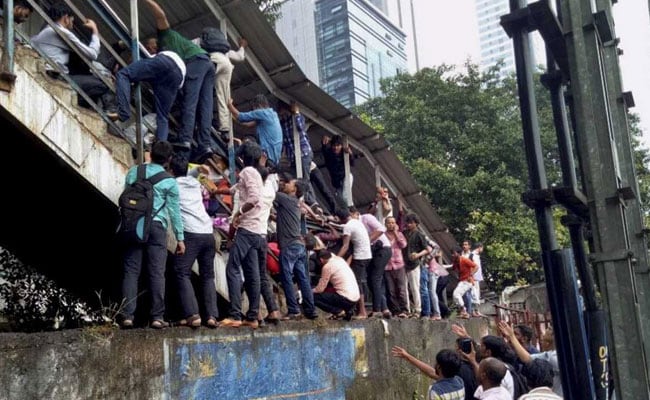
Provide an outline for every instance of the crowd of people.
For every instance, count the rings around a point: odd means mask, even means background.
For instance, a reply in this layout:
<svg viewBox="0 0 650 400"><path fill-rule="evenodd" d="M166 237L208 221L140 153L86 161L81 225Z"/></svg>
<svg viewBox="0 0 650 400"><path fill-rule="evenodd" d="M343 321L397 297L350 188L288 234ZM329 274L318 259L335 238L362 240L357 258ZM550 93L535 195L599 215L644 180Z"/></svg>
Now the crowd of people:
<svg viewBox="0 0 650 400"><path fill-rule="evenodd" d="M542 352L530 343L532 335L525 337L526 342L522 342L522 333L529 334L533 329L526 325L518 325L514 328L502 320L497 326L501 336L487 335L476 341L470 337L462 325L454 324L451 331L457 335L456 349L443 349L437 352L433 366L415 357L402 347L396 345L392 349L392 355L405 360L433 380L428 391L427 399L432 400L558 400L562 400L562 392L557 355L554 347L553 332L550 327L546 329L540 342Z"/></svg>
<svg viewBox="0 0 650 400"><path fill-rule="evenodd" d="M251 111L240 111L229 96L233 64L244 60L245 39L239 39L239 50L232 50L226 37L216 28L206 27L199 38L189 39L172 29L163 8L154 0L144 0L157 27L157 37L144 39L147 57L123 65L112 57L101 57L98 27L90 18L75 26L75 12L64 2L55 2L46 10L50 21L29 43L47 57L47 71L53 79L65 74L87 94L79 97L79 105L88 107L87 98L102 106L107 116L123 126L131 119L131 85L144 81L150 85L155 111L155 133L143 174L146 180L165 170L171 176L154 183L153 228L145 243L126 243L122 292L125 304L121 326L133 327L139 276L147 265L151 300L150 327L166 327L164 294L167 259L168 224L177 245L173 259L184 324L209 327L250 325L256 327L259 320L259 296L263 297L270 320L317 318L316 306L330 313L332 318L417 317L439 320L450 315L445 293L450 267L457 271L460 281L453 293L461 319L479 315L481 269L479 244L471 252L468 243L454 251L453 265L443 265L439 246L421 232L418 215L407 213L401 205L394 207L387 189L378 187L376 200L364 213L355 209L351 192L353 173L346 173L346 158L354 168L354 153L341 137L322 136L322 158L330 180L326 180L317 165L307 131L309 125L297 104L278 101L277 110L263 93L254 97ZM220 250L219 242L209 243L217 231L228 244L227 281L230 310L220 322L216 298L212 260ZM237 183L232 186L228 180L230 166L210 131L213 127L224 136L232 133L232 122L255 129L255 134L238 141ZM277 242L280 269L277 282L286 296L287 313L281 317L268 278L267 264L269 235ZM190 268L198 261L203 303L199 308L190 279ZM16 21L24 21L33 10L29 3L17 1L14 8ZM133 166L126 175L125 185L133 185L139 178L139 167ZM175 106L180 112L177 133L170 130L170 114ZM246 292L250 308L244 313L241 308L242 291ZM128 55L128 46L119 42L114 49ZM322 228L309 233L307 221ZM75 33L86 28L88 39ZM353 274L343 272L340 267L345 264ZM115 94L106 84L115 81Z"/></svg>
<svg viewBox="0 0 650 400"><path fill-rule="evenodd" d="M436 321L452 316L446 293L451 271L459 278L452 297L461 319L480 317L483 245L466 240L452 251L451 265L445 265L438 245L424 234L417 215L406 212L400 201L395 208L388 190L378 186L375 200L364 213L358 210L346 185L353 185L352 173L346 173L346 156L352 169L355 155L340 137L322 136L322 153L329 183L319 171L307 132L308 125L297 104L278 101L277 111L263 94L256 95L250 111L239 111L230 97L230 81L235 63L244 61L245 38L239 41L239 50L232 50L226 37L216 28L205 28L200 38L191 40L172 29L162 8L155 0L144 0L156 23L157 37L144 40L149 56L123 67L113 59L100 64L99 28L91 19L83 22L90 39L87 44L74 33L75 13L64 3L51 4L47 13L55 26L46 24L30 43L49 58L48 74L54 78L64 73L114 120L124 124L131 119L131 84L145 81L151 86L155 115L155 132L147 164L133 166L126 175L125 186L163 174L153 185L153 223L145 241L124 243L121 328L134 328L140 276L146 266L150 301L148 325L156 330L170 326L166 306L166 273L170 265L181 312L176 324L193 328L242 327L257 328L263 323L321 318L318 308L332 320L379 318L422 318ZM550 328L541 339L541 352L532 344L533 332L526 324L512 327L502 322L497 325L502 337L489 335L475 342L461 325L454 325L458 348L438 351L433 368L396 345L391 354L409 362L433 380L428 399L561 399L557 360ZM238 140L236 184L229 184L228 162L216 148L210 129L215 128L224 142L232 132L232 121L255 130L255 135ZM215 274L215 257L228 253L225 269L227 312L219 313ZM24 22L34 10L27 2L15 1L15 23ZM178 132L171 133L169 116L175 105L180 111ZM70 63L74 53L96 68L82 70ZM274 284L283 292L287 310L283 313L274 291ZM192 281L194 263L198 266L198 285ZM115 94L106 83L106 77L115 82ZM85 97L79 97L79 106L89 107ZM175 251L168 252L170 238L175 244ZM267 313L263 317L260 304L263 299ZM243 293L248 301L248 308L243 310Z"/></svg>

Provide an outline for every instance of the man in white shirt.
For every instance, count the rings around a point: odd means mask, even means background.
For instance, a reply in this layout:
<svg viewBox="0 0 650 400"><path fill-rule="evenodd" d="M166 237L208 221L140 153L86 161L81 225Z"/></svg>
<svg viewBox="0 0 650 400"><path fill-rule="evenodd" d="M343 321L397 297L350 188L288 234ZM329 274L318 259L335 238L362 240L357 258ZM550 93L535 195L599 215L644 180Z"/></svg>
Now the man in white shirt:
<svg viewBox="0 0 650 400"><path fill-rule="evenodd" d="M168 116L178 91L182 87L186 73L186 67L184 62L174 51L160 51L154 57L141 59L119 70L116 76L116 86L118 105L118 113L112 113L108 116L114 120L127 121L130 117L131 84L138 82L148 82L153 90L156 119L156 138L161 141L167 141L169 132Z"/></svg>
<svg viewBox="0 0 650 400"><path fill-rule="evenodd" d="M353 216L347 208L337 210L336 214L342 224L344 222L343 231L343 244L337 256L344 258L352 243L352 261L350 265L359 286L359 290L361 295L358 303L357 318L362 319L367 318L364 299L364 287L367 282L367 271L372 259L372 255L369 235L363 223Z"/></svg>
<svg viewBox="0 0 650 400"><path fill-rule="evenodd" d="M507 369L503 362L493 357L489 357L482 360L479 365L478 372L478 380L480 384L474 395L475 398L481 400L513 400L513 397L510 392L501 385L501 382L506 375Z"/></svg>
<svg viewBox="0 0 650 400"><path fill-rule="evenodd" d="M207 327L216 328L218 316L216 291L214 277L214 259L216 252L216 247L213 235L213 219L206 213L201 188L201 183L197 180L198 170L194 170L188 176L188 162L184 157L176 155L172 160L170 166L179 187L179 199L181 215L183 222L186 251L181 255L175 255L174 262L174 268L184 321L184 325L194 328L198 328L202 321L199 315L199 308L191 280L193 262L198 261L199 277L203 303L204 317Z"/></svg>
<svg viewBox="0 0 650 400"><path fill-rule="evenodd" d="M114 95L101 79L88 73L80 73L69 70L70 54L74 51L62 37L66 38L76 49L78 53L89 61L96 61L101 50L97 27L94 21L87 19L83 26L91 30L92 34L89 45L82 42L72 31L74 24L74 12L64 3L54 3L48 11L48 16L56 25L60 34L52 27L48 25L30 40L32 45L43 53L59 66L63 73L67 74L94 102L102 101L105 111L114 112L116 107ZM81 107L89 107L88 103L80 96L78 102ZM54 75L59 74L55 70Z"/></svg>

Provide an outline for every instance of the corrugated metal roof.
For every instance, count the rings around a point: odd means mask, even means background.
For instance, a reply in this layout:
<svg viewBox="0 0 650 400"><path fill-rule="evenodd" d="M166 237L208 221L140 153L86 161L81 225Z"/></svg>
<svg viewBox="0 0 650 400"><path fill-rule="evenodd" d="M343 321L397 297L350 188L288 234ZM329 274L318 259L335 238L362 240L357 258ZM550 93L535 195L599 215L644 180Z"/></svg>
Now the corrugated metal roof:
<svg viewBox="0 0 650 400"><path fill-rule="evenodd" d="M394 193L400 195L409 209L420 217L423 226L448 256L456 242L428 200L422 195L415 181L390 147L386 140L312 82L308 80L275 32L253 2L249 0L158 0L172 27L189 38L198 37L204 26L220 26L219 15L227 20L229 37L234 43L240 36L248 39L247 62L235 67L232 82L232 97L240 108L246 109L249 101L258 93L270 94L283 100L293 99L299 103L305 116L314 122L309 132L317 160L322 135L343 134L347 135L352 145L361 151L362 159L357 160L354 170L353 196L357 205L362 209L374 200L377 164L386 184ZM145 5L140 2L140 37L154 36L156 31L154 21ZM117 36L111 33L108 28L102 29L102 21L86 1L78 7L86 16L94 18L100 26L100 31L109 42L117 40ZM129 2L106 0L125 24L129 27Z"/></svg>

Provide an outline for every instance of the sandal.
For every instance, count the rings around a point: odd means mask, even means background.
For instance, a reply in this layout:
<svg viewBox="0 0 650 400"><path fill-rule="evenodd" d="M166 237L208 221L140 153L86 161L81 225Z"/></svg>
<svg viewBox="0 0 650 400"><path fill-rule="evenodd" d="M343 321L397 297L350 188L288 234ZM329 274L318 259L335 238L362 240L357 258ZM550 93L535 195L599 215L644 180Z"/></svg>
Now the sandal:
<svg viewBox="0 0 650 400"><path fill-rule="evenodd" d="M470 319L470 315L466 312L461 312L459 315L460 318L465 319Z"/></svg>
<svg viewBox="0 0 650 400"><path fill-rule="evenodd" d="M154 329L163 329L169 327L169 323L165 321L161 320L155 320L151 322L150 327Z"/></svg>
<svg viewBox="0 0 650 400"><path fill-rule="evenodd" d="M190 327L194 329L199 328L201 325L201 319L199 315L195 314L191 316L178 322L180 326L185 326Z"/></svg>
<svg viewBox="0 0 650 400"><path fill-rule="evenodd" d="M336 314L333 314L327 319L332 320L349 320L348 315L345 310L343 310Z"/></svg>
<svg viewBox="0 0 650 400"><path fill-rule="evenodd" d="M206 326L209 328L214 329L218 327L218 323L215 317L209 317L206 322Z"/></svg>
<svg viewBox="0 0 650 400"><path fill-rule="evenodd" d="M133 320L131 319L125 319L121 321L120 325L121 329L132 329L134 326Z"/></svg>
<svg viewBox="0 0 650 400"><path fill-rule="evenodd" d="M408 315L405 313L401 313L396 316L399 318L404 319L408 318Z"/></svg>
<svg viewBox="0 0 650 400"><path fill-rule="evenodd" d="M274 311L270 312L264 320L267 323L278 325L280 321L280 316L281 318L279 311L275 310L277 311Z"/></svg>

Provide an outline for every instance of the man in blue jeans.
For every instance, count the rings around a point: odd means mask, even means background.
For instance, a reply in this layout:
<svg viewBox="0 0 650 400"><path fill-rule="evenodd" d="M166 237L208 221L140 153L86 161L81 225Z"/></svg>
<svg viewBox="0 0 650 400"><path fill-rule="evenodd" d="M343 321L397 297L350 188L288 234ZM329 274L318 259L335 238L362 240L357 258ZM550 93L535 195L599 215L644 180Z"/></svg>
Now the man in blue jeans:
<svg viewBox="0 0 650 400"><path fill-rule="evenodd" d="M302 303L305 315L308 319L316 319L317 315L314 304L313 295L308 273L306 269L307 261L305 245L301 234L299 201L296 195L296 180L292 179L281 184L280 190L276 195L274 203L277 215L277 237L280 250L281 280L286 299L288 313L281 319L286 320L301 319L301 312L294 292L293 281L294 275L302 295Z"/></svg>
<svg viewBox="0 0 650 400"><path fill-rule="evenodd" d="M262 153L261 147L253 142L248 142L242 146L240 153L245 167L240 171L239 180L237 185L241 207L233 216L233 221L236 231L226 267L226 272L230 302L229 317L221 321L220 326L237 328L241 326L247 326L255 329L259 328L258 317L261 289L261 281L266 273L266 264L260 260L260 251L266 251L267 245L266 241L268 212L264 209L262 196L263 184L262 176L259 171L259 164ZM244 316L242 310L242 271L244 276L243 285L249 301L249 308Z"/></svg>
<svg viewBox="0 0 650 400"><path fill-rule="evenodd" d="M215 68L206 51L171 28L164 11L154 0L144 0L150 9L155 20L158 33L158 44L162 49L176 52L185 63L187 71L184 84L181 93L181 124L178 141L175 145L179 148L176 150L189 158L193 136L196 142L195 158L200 164L212 154L211 132L214 101L213 96ZM196 125L196 135L193 134Z"/></svg>
<svg viewBox="0 0 650 400"><path fill-rule="evenodd" d="M146 81L151 84L155 101L156 123L156 138L160 141L167 141L169 132L168 116L178 91L182 86L185 78L186 68L185 64L177 54L171 51L163 51L150 58L145 58L132 63L126 67L119 70L116 76L116 87L118 106L118 114L109 113L109 118L127 122L131 115L130 109L131 83Z"/></svg>

